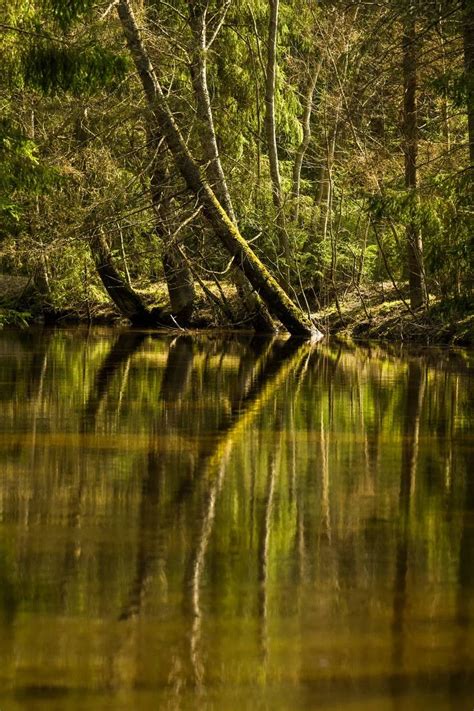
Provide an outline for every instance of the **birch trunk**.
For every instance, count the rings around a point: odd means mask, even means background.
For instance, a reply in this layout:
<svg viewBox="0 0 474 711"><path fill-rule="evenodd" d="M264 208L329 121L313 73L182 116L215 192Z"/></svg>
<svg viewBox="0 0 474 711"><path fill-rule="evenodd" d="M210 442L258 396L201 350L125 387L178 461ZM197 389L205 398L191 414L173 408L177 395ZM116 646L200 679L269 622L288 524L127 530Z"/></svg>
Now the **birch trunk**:
<svg viewBox="0 0 474 711"><path fill-rule="evenodd" d="M219 153L212 109L207 79L207 54L208 50L207 41L206 10L205 3L193 0L188 3L191 29L193 34L194 42L190 66L191 77L196 100L196 109L198 130L205 161L207 162L206 171L211 187L223 208L234 223L236 222L234 211Z"/></svg>
<svg viewBox="0 0 474 711"><path fill-rule="evenodd" d="M265 94L265 104L266 108L265 119L265 127L271 179L273 201L277 214L277 223L279 236L280 248L284 254L288 265L290 260L290 252L288 238L284 223L283 204L283 199L279 166L276 133L275 101L276 67L277 66L276 57L278 25L279 0L269 0L269 9L270 7L268 34Z"/></svg>
<svg viewBox="0 0 474 711"><path fill-rule="evenodd" d="M190 24L194 40L190 67L192 82L196 100L197 125L204 158L206 162L206 172L211 187L220 203L233 223L237 224L231 198L220 157L207 79L207 53L209 48L207 34L206 7L200 2L189 2ZM239 270L234 269L231 276L236 285L243 302L246 311L257 330L274 331L274 326L272 320L260 298L250 289L246 279Z"/></svg>
<svg viewBox="0 0 474 711"><path fill-rule="evenodd" d="M295 201L293 216L296 223L298 221L299 211L299 202L301 179L301 172L304 158L310 143L311 137L311 117L313 106L313 98L321 67L321 60L314 69L308 83L304 97L304 104L302 121L303 137L301 142L297 150L293 170L293 176L292 195Z"/></svg>
<svg viewBox="0 0 474 711"><path fill-rule="evenodd" d="M199 198L204 214L213 228L216 235L227 250L236 259L236 263L245 274L272 314L279 318L290 333L303 336L320 335L309 319L289 298L247 243L220 204L190 153L171 113L147 52L143 44L129 0L119 0L118 12L130 52L133 58L147 98L157 123L166 140L176 165L190 190Z"/></svg>

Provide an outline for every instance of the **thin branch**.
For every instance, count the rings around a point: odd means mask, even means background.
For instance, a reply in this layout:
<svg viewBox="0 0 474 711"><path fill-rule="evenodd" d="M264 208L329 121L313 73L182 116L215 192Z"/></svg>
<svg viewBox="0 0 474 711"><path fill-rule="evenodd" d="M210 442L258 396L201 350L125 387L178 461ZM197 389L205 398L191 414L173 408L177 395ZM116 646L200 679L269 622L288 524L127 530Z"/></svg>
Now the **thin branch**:
<svg viewBox="0 0 474 711"><path fill-rule="evenodd" d="M225 1L221 10L221 15L218 21L213 33L211 37L208 41L205 48L208 51L216 39L221 28L225 20L226 15L229 8L231 4L231 0L225 0Z"/></svg>
<svg viewBox="0 0 474 711"><path fill-rule="evenodd" d="M102 21L106 18L111 11L117 6L118 2L118 0L113 0L102 14L99 19Z"/></svg>
<svg viewBox="0 0 474 711"><path fill-rule="evenodd" d="M55 41L62 44L68 44L67 40L62 38L45 33L34 31L25 30L21 28L6 24L0 22L0 30L11 31L28 36L51 40Z"/></svg>

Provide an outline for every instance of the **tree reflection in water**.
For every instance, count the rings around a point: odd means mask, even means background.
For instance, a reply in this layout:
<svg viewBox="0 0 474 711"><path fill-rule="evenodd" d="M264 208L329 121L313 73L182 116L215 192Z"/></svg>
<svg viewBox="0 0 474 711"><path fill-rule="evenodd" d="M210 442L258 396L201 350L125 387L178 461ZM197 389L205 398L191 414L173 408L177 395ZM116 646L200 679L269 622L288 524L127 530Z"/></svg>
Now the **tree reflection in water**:
<svg viewBox="0 0 474 711"><path fill-rule="evenodd" d="M104 701L115 708L187 707L199 704L233 709L240 698L248 707L329 708L351 702L353 709L425 708L437 693L437 708L461 707L474 691L472 589L474 496L469 464L472 453L472 356L467 353L433 350L403 352L393 348L320 345L232 334L224 336L159 335L151 332L63 331L24 335L11 331L0 334L0 459L1 564L0 637L2 704L22 693L33 709L40 688L50 708L73 709L72 695L94 711Z"/></svg>

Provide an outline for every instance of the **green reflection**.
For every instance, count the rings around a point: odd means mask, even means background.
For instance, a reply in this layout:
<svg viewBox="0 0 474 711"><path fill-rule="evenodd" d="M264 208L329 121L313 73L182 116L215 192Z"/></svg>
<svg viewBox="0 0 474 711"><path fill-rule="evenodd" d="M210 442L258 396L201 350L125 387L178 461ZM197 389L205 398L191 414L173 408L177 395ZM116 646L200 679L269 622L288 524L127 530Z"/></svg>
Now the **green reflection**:
<svg viewBox="0 0 474 711"><path fill-rule="evenodd" d="M320 345L245 336L160 336L150 332L66 331L0 333L0 655L0 704L8 708L242 708L455 709L471 704L474 690L474 519L472 354L454 351Z"/></svg>

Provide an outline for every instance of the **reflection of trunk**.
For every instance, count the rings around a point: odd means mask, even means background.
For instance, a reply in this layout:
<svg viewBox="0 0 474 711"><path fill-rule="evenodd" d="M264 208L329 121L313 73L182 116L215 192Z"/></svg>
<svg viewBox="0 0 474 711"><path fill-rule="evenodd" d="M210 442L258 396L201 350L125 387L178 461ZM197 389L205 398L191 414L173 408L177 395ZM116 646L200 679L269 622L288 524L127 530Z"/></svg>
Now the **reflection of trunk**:
<svg viewBox="0 0 474 711"><path fill-rule="evenodd" d="M232 445L241 432L247 431L253 420L279 388L299 365L309 346L299 344L291 338L283 347L276 345L260 373L260 359L256 360L255 368L257 372L249 392L236 399L230 414L224 421L218 431L210 449L205 449L199 456L191 474L183 479L169 503L167 509L175 516L182 508L183 503L191 498L207 472L219 471L217 480L222 479L224 473L223 464ZM138 556L137 571L129 596L120 618L126 619L139 614L144 596L144 590L151 578L157 555L141 551ZM180 365L188 359L182 357L182 351L176 351L171 361L171 351L166 370L170 375L174 373L175 386L163 381L162 396L177 400L180 394L179 383L187 383L189 371L188 365L182 370ZM153 516L146 514L147 521L157 521L156 505ZM208 523L212 520L214 503L208 511ZM156 467L146 475L157 477ZM155 506L143 500L142 507ZM217 483L214 493L214 499L221 484ZM149 486L144 481L144 491ZM212 498L213 489L211 484L210 494ZM207 542L202 549L205 554ZM157 539L159 534L155 531L154 535ZM187 342L183 339L183 348ZM142 562L146 557L146 565ZM140 513L141 521L144 514Z"/></svg>
<svg viewBox="0 0 474 711"><path fill-rule="evenodd" d="M455 620L457 625L458 633L455 638L454 658L456 662L455 669L463 671L467 682L472 671L472 619L474 592L474 479L469 449L466 448L464 457L465 491L460 540L458 571L458 583ZM459 673L453 674L453 690L457 689L462 678Z"/></svg>
<svg viewBox="0 0 474 711"><path fill-rule="evenodd" d="M268 465L267 484L264 502L263 501L261 528L259 534L258 568L259 588L259 613L261 629L260 632L262 653L264 662L265 663L268 657L268 588L269 566L270 542L275 484L276 475L280 465L280 442L275 442L275 446L270 453L271 460ZM275 431L279 433L281 422L275 423Z"/></svg>
<svg viewBox="0 0 474 711"><path fill-rule="evenodd" d="M146 323L150 321L150 314L146 306L140 296L132 289L127 284L115 266L110 249L104 236L99 228L96 230L91 238L90 245L91 250L97 269L99 275L108 294L118 309L121 315L129 319L135 324Z"/></svg>
<svg viewBox="0 0 474 711"><path fill-rule="evenodd" d="M166 367L163 376L160 395L160 398L166 402L176 403L186 391L191 375L194 357L193 348L193 339L187 336L180 336L170 344Z"/></svg>
<svg viewBox="0 0 474 711"><path fill-rule="evenodd" d="M330 494L329 465L329 443L326 437L323 412L321 407L321 423L320 438L321 460L321 497L322 519L322 528L328 541L331 542L331 527Z"/></svg>
<svg viewBox="0 0 474 711"><path fill-rule="evenodd" d="M189 7L191 22L191 27L194 37L194 42L191 66L191 74L196 100L197 123L201 146L206 164L206 171L211 187L230 220L236 224L236 219L222 164L220 158L207 80L207 54L208 50L207 37L206 14L207 7L199 2L190 2ZM256 314L252 319L256 329L270 331L274 330L270 316L258 296L252 293L246 280L239 270L234 269L231 274L241 295L244 304L249 315Z"/></svg>
<svg viewBox="0 0 474 711"><path fill-rule="evenodd" d="M417 221L415 198L417 185L417 164L418 142L417 111L416 93L417 89L417 41L414 8L412 5L408 10L408 14L405 20L403 39L404 110L404 130L405 178L405 187L410 192L409 221L406 227L406 237L408 258L407 262L409 274L410 302L412 308L418 308L426 302L426 293L424 279L421 233Z"/></svg>
<svg viewBox="0 0 474 711"><path fill-rule="evenodd" d="M405 631L405 614L407 602L407 586L409 531L409 523L412 497L414 490L418 456L420 420L424 395L424 369L421 363L410 361L409 366L408 379L406 391L406 406L403 432L399 498L399 524L393 597L392 637L393 635L392 662L395 672L399 672L403 664Z"/></svg>
<svg viewBox="0 0 474 711"><path fill-rule="evenodd" d="M206 496L207 501L202 516L202 522L197 539L197 544L191 556L191 560L188 568L190 572L189 576L185 581L186 587L189 588L191 600L191 609L193 616L193 620L190 643L190 655L196 684L201 685L203 677L204 668L200 652L201 620L201 611L200 592L205 563L205 558L214 523L216 510L216 502L223 483L230 450L230 445L218 465L217 474L211 473L215 476L208 490Z"/></svg>
<svg viewBox="0 0 474 711"><path fill-rule="evenodd" d="M464 510L459 560L459 572L458 577L461 590L459 599L461 603L458 607L458 618L460 623L467 623L467 618L465 612L467 605L472 599L472 594L474 590L474 480L471 463L466 459L466 484Z"/></svg>
<svg viewBox="0 0 474 711"><path fill-rule="evenodd" d="M148 455L147 469L142 482L139 516L139 534L135 576L130 591L129 598L118 620L127 620L137 615L141 610L149 584L153 578L153 572L154 565L159 556L159 552L156 542L160 540L157 532L158 510L161 499L161 494L164 471L165 461L161 453L151 449ZM151 545L150 536L151 531L153 535L155 545Z"/></svg>
<svg viewBox="0 0 474 711"><path fill-rule="evenodd" d="M161 150L159 137L152 134L151 143L155 151L150 182L152 203L155 214L155 231L163 246L163 253L162 262L169 295L172 315L180 325L187 325L192 314L195 296L193 278L190 270L177 245L169 246L170 236L165 226L168 201L164 188L167 181L166 169L164 163L164 157Z"/></svg>
<svg viewBox="0 0 474 711"><path fill-rule="evenodd" d="M105 358L97 373L84 410L82 431L89 431L94 429L97 415L104 398L116 374L124 363L128 363L147 337L145 333L138 333L133 332L125 332L120 334Z"/></svg>
<svg viewBox="0 0 474 711"><path fill-rule="evenodd" d="M38 415L42 404L44 383L48 362L48 355L51 338L51 332L41 333L41 339L36 344L33 358L31 364L31 375L28 381L28 394L33 406L33 418L31 432L32 436L31 441L31 454L30 467L31 471L35 471L36 445L36 436L38 419Z"/></svg>
<svg viewBox="0 0 474 711"><path fill-rule="evenodd" d="M463 16L464 65L465 69L466 98L467 104L468 126L469 153L471 168L474 168L474 4L473 0L462 0Z"/></svg>
<svg viewBox="0 0 474 711"><path fill-rule="evenodd" d="M232 405L229 413L223 421L217 435L217 446L209 453L204 453L204 458L215 457L223 446L245 426L249 423L275 393L289 375L299 368L303 357L309 346L301 345L297 340L289 339L282 346L281 342L276 341L267 356L264 365L260 368L260 358L256 363L254 376L251 380L252 385L246 393L242 393L242 397L236 399Z"/></svg>
<svg viewBox="0 0 474 711"><path fill-rule="evenodd" d="M191 610L194 616L191 637L191 659L197 684L202 682L203 668L199 648L201 628L201 614L200 589L206 553L215 518L217 498L222 487L227 463L237 432L244 428L248 431L250 421L261 409L267 401L265 389L260 385L255 406L249 405L244 409L242 401L246 397L244 392L237 410L238 414L236 420L229 429L224 428L221 432L222 437L212 453L206 453L196 467L201 479L205 470L207 477L215 476L206 492L206 501L199 535L191 559L185 583L189 588L191 599ZM275 479L279 464L278 457L281 441L275 447L269 471L260 539L259 568L260 592L259 596L262 624L262 644L265 651L266 649L267 582L268 574L268 560ZM275 361L270 360L263 372L267 374L277 367L277 375L281 375L281 371L286 361L279 358ZM279 376L274 384L277 388L280 383ZM274 395L276 390L272 387L269 391ZM249 396L250 403L255 399ZM298 357L297 364L302 362ZM268 378L263 377L263 383ZM275 428L280 432L280 426ZM302 354L298 349L297 353Z"/></svg>
<svg viewBox="0 0 474 711"><path fill-rule="evenodd" d="M135 577L131 586L129 596L120 616L119 620L126 620L139 614L143 604L148 586L153 577L160 551L159 546L160 538L158 510L161 499L161 492L163 481L163 477L166 473L166 460L161 453L150 447L146 472L143 478L139 517L139 546L137 558ZM187 389L190 378L193 362L193 351L192 340L186 337L176 339L170 346L165 370L163 376L160 397L164 402L178 402Z"/></svg>
<svg viewBox="0 0 474 711"><path fill-rule="evenodd" d="M205 215L213 228L216 235L231 255L236 258L236 262L265 302L271 313L278 317L291 333L310 336L314 329L306 316L296 307L249 246L223 209L212 190L204 179L198 166L193 159L171 113L143 43L132 11L128 0L119 0L118 8L119 16L127 42L145 91L147 99L153 111L155 119L165 137L176 164L188 187L199 199Z"/></svg>
<svg viewBox="0 0 474 711"><path fill-rule="evenodd" d="M288 268L290 257L288 238L284 223L282 190L280 177L276 133L275 104L275 89L277 64L276 59L278 24L279 0L269 0L270 11L269 18L267 53L266 80L265 103L266 107L265 124L272 190L273 202L277 212L277 222L279 234L280 247L286 258Z"/></svg>

